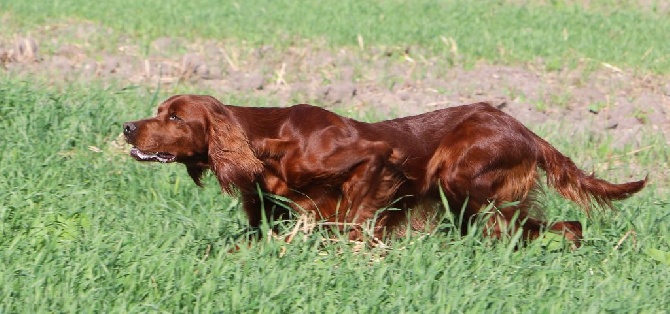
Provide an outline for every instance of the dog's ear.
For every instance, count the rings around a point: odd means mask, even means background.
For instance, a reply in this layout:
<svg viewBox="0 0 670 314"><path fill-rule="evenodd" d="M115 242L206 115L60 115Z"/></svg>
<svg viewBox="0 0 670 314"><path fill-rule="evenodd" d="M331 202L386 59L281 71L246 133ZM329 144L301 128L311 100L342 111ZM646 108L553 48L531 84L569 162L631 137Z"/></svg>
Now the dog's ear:
<svg viewBox="0 0 670 314"><path fill-rule="evenodd" d="M210 116L209 135L209 150L208 155L210 167L217 177L222 189L226 192L232 192L235 187L242 191L246 191L255 189L255 181L257 177L263 170L263 164L254 153L250 145L248 138L240 126L228 115L232 114L224 110L223 112L214 113Z"/></svg>

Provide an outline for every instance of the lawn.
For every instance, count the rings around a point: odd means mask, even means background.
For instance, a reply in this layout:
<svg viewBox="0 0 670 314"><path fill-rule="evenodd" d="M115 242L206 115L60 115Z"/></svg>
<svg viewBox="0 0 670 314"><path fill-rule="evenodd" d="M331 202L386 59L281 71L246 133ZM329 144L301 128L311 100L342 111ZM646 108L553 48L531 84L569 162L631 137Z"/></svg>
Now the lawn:
<svg viewBox="0 0 670 314"><path fill-rule="evenodd" d="M455 48L467 64L483 59L499 62L519 62L544 57L551 67L557 68L583 61L605 62L637 68L644 71L663 73L670 71L670 42L667 36L670 32L668 13L653 5L638 8L637 1L620 1L604 0L590 1L588 6L580 5L578 1L550 1L546 4L523 5L523 1L465 1L461 0L373 1L286 1L229 1L197 0L185 2L176 0L154 0L142 1L122 0L91 2L76 0L46 1L0 1L0 12L7 12L5 19L9 27L0 33L31 29L36 25L74 19L92 21L117 30L119 34L103 40L112 40L130 36L144 39L146 43L155 38L168 35L189 38L235 39L257 45L270 44L281 46L292 45L302 39L325 39L331 46L384 45L411 47L450 58Z"/></svg>
<svg viewBox="0 0 670 314"><path fill-rule="evenodd" d="M570 125L535 125L531 128L581 165L613 164L600 174L609 179L636 179L650 173L651 183L643 192L618 204L618 212L597 212L591 218L550 191L545 202L551 220L581 220L585 226L585 245L574 252L551 236L515 252L512 241L487 241L477 232L461 237L446 219L439 231L425 237L411 237L390 242L387 247L364 247L317 232L288 244L273 238L228 252L242 241L246 221L236 198L221 194L214 178L208 176L202 189L193 185L183 166L139 163L127 156L127 147L121 137L121 123L151 115L157 102L172 92L125 82L50 82L47 76L17 76L0 68L0 313L87 312L320 313L374 313L523 312L527 313L620 312L660 313L670 308L670 191L667 178L654 176L669 165L667 143L658 133L643 134L640 147L611 148L611 137L593 138L587 132L568 139L561 133ZM569 67L583 59L605 62L635 73L665 75L670 71L670 20L667 13L636 7L628 2L594 1L587 7L561 1L523 6L509 1L379 1L262 2L168 1L34 1L0 1L1 20L8 24L0 36L34 31L42 25L85 19L113 29L114 36L100 39L103 46L126 35L143 44L162 36L230 39L252 45L297 45L296 39L325 40L332 49L359 47L359 35L368 46L410 46L437 56L454 53L440 38L453 38L468 67L482 61L498 64L521 64L539 57L548 59L554 68ZM215 95L226 103L276 105L276 101L250 92ZM207 93L208 88L182 85L176 90ZM375 115L350 113L353 117L369 121Z"/></svg>

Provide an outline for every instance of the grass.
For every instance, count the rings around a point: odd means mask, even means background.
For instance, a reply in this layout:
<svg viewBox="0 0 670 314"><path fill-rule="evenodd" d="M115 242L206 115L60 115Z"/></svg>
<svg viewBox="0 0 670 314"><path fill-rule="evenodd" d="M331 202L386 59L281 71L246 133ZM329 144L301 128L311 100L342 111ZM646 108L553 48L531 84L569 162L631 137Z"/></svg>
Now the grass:
<svg viewBox="0 0 670 314"><path fill-rule="evenodd" d="M0 10L5 12L6 34L29 31L36 32L35 26L75 19L91 21L116 30L114 36L104 36L103 41L122 41L129 36L142 39L148 52L150 40L164 36L188 38L235 39L255 45L268 44L278 46L300 45L302 39L325 40L330 46L366 46L411 48L410 54L433 54L450 63L472 64L481 60L508 63L534 61L540 57L549 70L584 63L599 65L603 63L655 73L670 73L670 43L667 39L670 23L666 12L640 8L632 1L593 1L587 8L572 1L531 2L523 4L519 1L468 1L464 0L374 1L257 1L225 2L209 0L182 1L172 0L86 2L78 0L44 1L0 1Z"/></svg>
<svg viewBox="0 0 670 314"><path fill-rule="evenodd" d="M129 158L117 141L122 122L150 114L152 93L148 89L72 85L63 89L35 87L35 83L5 77L0 83L0 131L5 138L0 144L0 191L4 191L0 211L0 312L327 312L511 312L656 312L669 308L670 266L667 259L670 204L667 189L650 188L623 204L617 215L597 215L589 222L574 207L552 194L547 203L552 219L580 219L587 223L587 245L575 252L539 241L514 254L508 241L489 243L476 234L462 237L448 231L424 238L399 239L387 249L369 248L358 251L345 241L323 244L318 234L289 244L277 241L257 243L234 254L228 252L244 229L244 218L236 199L222 196L211 176L203 190L193 186L182 166L138 163ZM636 155L600 150L604 143L577 138L570 142L560 138L559 128L549 127L539 131L576 160L588 159L605 160L613 154L621 157L622 164L635 163L650 169L668 160L667 152L657 145ZM623 240L618 250L612 250L631 228L637 233ZM645 139L654 145L654 136Z"/></svg>

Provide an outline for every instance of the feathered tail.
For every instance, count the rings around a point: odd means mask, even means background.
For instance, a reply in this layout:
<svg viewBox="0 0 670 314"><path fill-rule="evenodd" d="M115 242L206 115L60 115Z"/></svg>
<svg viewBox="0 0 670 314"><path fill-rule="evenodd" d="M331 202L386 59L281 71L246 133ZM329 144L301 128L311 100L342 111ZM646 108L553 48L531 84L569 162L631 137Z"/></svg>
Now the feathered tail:
<svg viewBox="0 0 670 314"><path fill-rule="evenodd" d="M544 140L536 136L536 141L540 149L539 166L546 171L548 184L557 190L559 194L573 201L582 206L587 213L593 203L604 207L613 208L612 201L625 199L644 188L647 182L647 177L642 180L619 184L616 184L594 177L594 174L588 175L578 168L571 159L565 156Z"/></svg>

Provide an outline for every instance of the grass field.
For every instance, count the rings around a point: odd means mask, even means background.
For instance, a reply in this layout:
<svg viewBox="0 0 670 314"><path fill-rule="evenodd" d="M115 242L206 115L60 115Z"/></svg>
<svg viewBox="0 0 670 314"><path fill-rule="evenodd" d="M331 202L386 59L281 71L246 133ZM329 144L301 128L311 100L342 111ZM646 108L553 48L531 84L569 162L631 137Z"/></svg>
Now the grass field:
<svg viewBox="0 0 670 314"><path fill-rule="evenodd" d="M289 244L270 239L228 254L245 228L245 219L235 198L222 196L214 179L208 176L204 190L194 186L182 166L139 163L130 158L120 136L122 123L152 114L156 99L167 97L150 87L121 84L82 83L52 84L44 77L21 78L0 72L0 313L93 312L237 313L338 312L384 313L515 312L535 313L610 312L664 313L670 309L670 210L668 179L653 176L668 165L667 141L652 133L644 135L640 150L610 148L610 138L592 139L588 133L566 139L559 124L532 127L579 164L594 168L600 163L610 163L604 178L636 179L650 172L651 185L638 195L619 204L620 212L596 213L590 220L574 206L549 192L546 203L550 219L581 220L585 225L586 245L573 252L550 236L515 253L512 241L488 242L476 233L461 237L444 221L444 232L390 242L387 248L360 248L343 240L325 244L319 233ZM230 3L218 6L206 1L121 1L93 2L67 0L59 1L1 1L0 10L9 26L0 32L5 35L61 20L89 19L145 42L167 34L196 38L231 38L257 45L267 42L279 43L287 37L324 38L334 47L358 45L356 38L360 33L368 45L412 45L439 55L448 53L439 36L453 37L459 44L460 53L471 62L481 60L503 63L525 62L539 56L549 59L559 68L588 57L642 73L669 73L670 21L667 14L611 1L593 1L589 8L563 3L521 7L510 2L420 1L411 6L402 1L371 2L345 1L306 2L300 7L288 1ZM274 101L243 93L216 96L225 102L238 104L275 105ZM185 91L208 92L185 86Z"/></svg>
<svg viewBox="0 0 670 314"><path fill-rule="evenodd" d="M577 5L578 1L553 1L544 5L521 5L522 1L473 1L453 0L449 1L421 0L409 2L396 0L388 1L258 1L220 2L209 0L182 1L171 0L84 2L80 0L36 1L0 1L0 12L7 10L11 12L7 17L17 29L27 29L48 22L77 19L99 22L118 31L119 36L132 36L148 40L167 35L189 38L231 38L256 44L291 45L299 38L317 39L323 38L333 46L358 45L360 39L369 45L384 45L417 47L450 58L454 47L447 39L452 38L460 55L467 64L483 59L499 62L516 62L545 57L550 67L558 68L584 60L622 65L660 73L668 73L670 69L670 41L666 40L670 29L669 12L657 12L655 5L648 5L646 9L638 8L635 1L617 1L605 0L589 1L589 7ZM113 36L104 40L118 39Z"/></svg>

